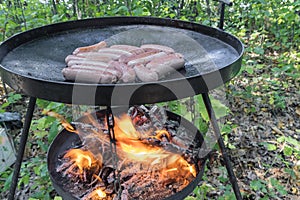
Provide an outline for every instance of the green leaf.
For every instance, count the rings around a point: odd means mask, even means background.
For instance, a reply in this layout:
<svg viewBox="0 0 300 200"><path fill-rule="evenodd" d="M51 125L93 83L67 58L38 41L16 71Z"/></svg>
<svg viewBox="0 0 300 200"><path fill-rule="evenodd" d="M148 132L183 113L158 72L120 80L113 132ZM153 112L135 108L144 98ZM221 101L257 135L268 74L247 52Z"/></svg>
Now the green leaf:
<svg viewBox="0 0 300 200"><path fill-rule="evenodd" d="M195 197L189 196L184 199L185 200L197 200Z"/></svg>
<svg viewBox="0 0 300 200"><path fill-rule="evenodd" d="M18 184L20 187L21 184L28 185L29 181L30 178L28 174L27 175L23 175L21 179L20 179Z"/></svg>
<svg viewBox="0 0 300 200"><path fill-rule="evenodd" d="M44 141L38 140L36 141L40 148L45 152L47 152L48 148L48 145L43 142Z"/></svg>
<svg viewBox="0 0 300 200"><path fill-rule="evenodd" d="M264 54L264 49L260 47L255 47L254 50L255 53L262 55Z"/></svg>
<svg viewBox="0 0 300 200"><path fill-rule="evenodd" d="M114 10L113 13L116 14L128 14L129 11L127 7L125 6L120 6L120 7Z"/></svg>
<svg viewBox="0 0 300 200"><path fill-rule="evenodd" d="M273 151L277 149L277 146L273 144L269 143L267 143L267 150L269 151Z"/></svg>
<svg viewBox="0 0 300 200"><path fill-rule="evenodd" d="M285 141L285 136L281 136L277 138L277 142L281 143Z"/></svg>
<svg viewBox="0 0 300 200"><path fill-rule="evenodd" d="M42 108L46 108L50 103L50 101L45 100L41 99L37 99L36 103L38 107Z"/></svg>
<svg viewBox="0 0 300 200"><path fill-rule="evenodd" d="M207 122L209 121L209 117L204 103L201 95L200 95L196 96L196 98L197 104L196 109L199 110L200 113L202 118Z"/></svg>
<svg viewBox="0 0 300 200"><path fill-rule="evenodd" d="M293 153L293 148L287 145L285 145L283 151L284 155L287 156L291 156Z"/></svg>
<svg viewBox="0 0 300 200"><path fill-rule="evenodd" d="M3 191L5 191L9 189L12 181L13 171L12 171L6 179L5 177L5 183L4 184Z"/></svg>
<svg viewBox="0 0 300 200"><path fill-rule="evenodd" d="M245 69L247 73L252 74L254 73L254 69L253 66L246 66L246 68Z"/></svg>
<svg viewBox="0 0 300 200"><path fill-rule="evenodd" d="M228 107L222 103L220 102L222 101L212 98L211 99L212 105L214 109L217 120L218 119L227 115L229 111Z"/></svg>
<svg viewBox="0 0 300 200"><path fill-rule="evenodd" d="M10 103L15 103L23 97L19 94L11 93L8 94L9 98L8 96L7 101Z"/></svg>
<svg viewBox="0 0 300 200"><path fill-rule="evenodd" d="M59 127L59 123L56 121L54 121L51 126L49 131L48 138L48 142L51 143L58 133L59 132L58 127Z"/></svg>
<svg viewBox="0 0 300 200"><path fill-rule="evenodd" d="M294 147L299 150L300 150L300 141L298 141L290 136L285 138L286 142L290 143L290 144L294 145Z"/></svg>
<svg viewBox="0 0 300 200"><path fill-rule="evenodd" d="M1 109L4 109L10 105L10 103L8 102L6 102L1 105Z"/></svg>
<svg viewBox="0 0 300 200"><path fill-rule="evenodd" d="M265 186L266 185L262 184L261 180L254 180L250 182L250 185L251 189L255 190L253 191L258 191L262 189L263 188L265 188Z"/></svg>
<svg viewBox="0 0 300 200"><path fill-rule="evenodd" d="M278 180L274 178L270 178L271 185L282 195L286 195L287 193L286 189L282 186Z"/></svg>

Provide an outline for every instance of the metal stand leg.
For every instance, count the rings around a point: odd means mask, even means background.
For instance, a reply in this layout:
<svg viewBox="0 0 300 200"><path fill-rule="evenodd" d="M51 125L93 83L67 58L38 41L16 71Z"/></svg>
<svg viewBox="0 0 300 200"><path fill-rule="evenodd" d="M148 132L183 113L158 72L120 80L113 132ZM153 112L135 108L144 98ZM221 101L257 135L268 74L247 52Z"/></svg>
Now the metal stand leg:
<svg viewBox="0 0 300 200"><path fill-rule="evenodd" d="M218 139L218 144L221 150L222 156L224 160L225 164L229 177L229 179L230 181L236 197L236 199L241 200L242 200L242 198L237 181L237 180L233 171L233 169L228 155L226 151L224 142L220 132L219 126L218 126L215 114L212 107L211 102L209 98L208 93L204 93L203 95L202 93L203 100L205 105L213 127L214 131L215 134Z"/></svg>
<svg viewBox="0 0 300 200"><path fill-rule="evenodd" d="M25 119L24 128L23 128L18 151L16 162L14 166L14 171L11 184L10 189L8 200L14 200L15 191L17 186L18 180L18 178L22 162L24 152L28 136L28 134L30 126L32 119L33 114L36 102L36 98L34 97L30 97L29 105L28 106L26 115Z"/></svg>

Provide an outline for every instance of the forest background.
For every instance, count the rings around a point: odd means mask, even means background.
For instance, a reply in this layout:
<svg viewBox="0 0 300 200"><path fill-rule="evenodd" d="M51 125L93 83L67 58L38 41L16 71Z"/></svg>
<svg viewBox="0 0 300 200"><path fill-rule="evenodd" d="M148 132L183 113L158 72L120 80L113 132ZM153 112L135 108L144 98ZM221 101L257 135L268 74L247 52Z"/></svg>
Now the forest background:
<svg viewBox="0 0 300 200"><path fill-rule="evenodd" d="M300 107L299 103L300 61L300 1L294 0L234 0L232 7L226 7L224 30L238 37L245 44L245 52L241 71L238 76L225 85L226 103L217 100L213 101L219 119L223 121L221 125L222 133L231 156L242 194L245 199L297 199L300 194ZM219 18L219 2L210 0L182 0L178 1L170 0L161 1L153 0L129 0L125 1L109 0L0 0L0 40L3 41L13 35L27 30L45 25L72 20L109 16L153 16L186 20L210 26L217 27ZM46 101L38 99L37 108L32 125L17 190L18 199L60 199L52 187L47 170L46 153L50 143L61 128L60 124L56 119L41 114L43 109L50 109L70 117L70 107L64 104ZM220 159L210 162L206 168L206 172L200 184L187 199L230 199L234 197L227 175L226 169L222 165ZM8 92L1 86L0 112L20 112L24 118L28 97L16 93L8 88ZM12 175L12 167L0 173L0 199L6 199ZM168 103L169 108L175 112L189 112L184 100ZM201 111L197 126L204 131L208 131L209 127L207 116ZM20 134L19 129L10 132L17 146ZM221 158L217 150L214 157ZM201 104L201 99L197 98L198 103Z"/></svg>

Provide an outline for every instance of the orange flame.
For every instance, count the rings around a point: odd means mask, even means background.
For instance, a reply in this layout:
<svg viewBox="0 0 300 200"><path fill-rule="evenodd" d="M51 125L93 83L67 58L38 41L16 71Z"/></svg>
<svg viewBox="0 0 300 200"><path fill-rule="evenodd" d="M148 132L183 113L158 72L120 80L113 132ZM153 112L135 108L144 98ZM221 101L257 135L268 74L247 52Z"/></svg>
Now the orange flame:
<svg viewBox="0 0 300 200"><path fill-rule="evenodd" d="M140 134L135 128L130 117L124 114L121 118L115 118L116 123L115 132L118 147L121 149L127 159L129 159L140 162L147 163L153 165L167 162L167 166L174 165L178 165L183 169L191 173L195 178L197 173L194 165L190 165L182 156L167 151L160 147L153 146L145 144L140 140ZM157 130L155 136L149 136L156 139L161 140L163 136L168 138L170 141L170 133L166 130Z"/></svg>
<svg viewBox="0 0 300 200"><path fill-rule="evenodd" d="M106 197L106 193L100 189L96 189L96 191L95 191L100 198L105 198Z"/></svg>
<svg viewBox="0 0 300 200"><path fill-rule="evenodd" d="M92 166L96 161L93 154L89 151L85 151L80 149L70 149L64 156L64 158L68 158L72 161L74 162L74 167L77 167L79 171L78 172L79 174L83 174L85 169L90 169Z"/></svg>
<svg viewBox="0 0 300 200"><path fill-rule="evenodd" d="M98 188L94 190L85 197L84 196L83 200L93 200L106 199L107 195L101 188Z"/></svg>
<svg viewBox="0 0 300 200"><path fill-rule="evenodd" d="M75 133L79 134L78 133L78 131L74 129L74 127L68 122L67 121L63 116L55 112L47 110L43 110L43 112L42 113L52 117L54 117L59 120L62 125L67 131Z"/></svg>

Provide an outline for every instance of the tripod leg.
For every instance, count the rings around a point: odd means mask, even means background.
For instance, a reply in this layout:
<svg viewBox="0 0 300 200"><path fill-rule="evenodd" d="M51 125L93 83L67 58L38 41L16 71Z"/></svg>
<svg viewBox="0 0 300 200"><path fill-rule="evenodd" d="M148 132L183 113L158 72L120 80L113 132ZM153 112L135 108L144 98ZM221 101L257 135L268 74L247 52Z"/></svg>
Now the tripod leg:
<svg viewBox="0 0 300 200"><path fill-rule="evenodd" d="M26 115L25 120L24 126L23 128L18 151L16 162L14 166L14 171L10 188L8 200L13 200L14 198L16 187L17 187L18 179L19 174L22 162L24 152L28 136L28 134L30 126L32 119L33 114L36 102L36 98L34 97L30 97L29 105L28 106Z"/></svg>
<svg viewBox="0 0 300 200"><path fill-rule="evenodd" d="M203 100L205 105L211 122L214 130L215 135L217 138L218 144L221 150L222 156L224 160L225 166L227 170L231 184L235 194L237 200L242 200L242 198L237 181L237 180L233 171L229 156L226 151L224 142L222 137L220 131L219 127L217 123L216 117L211 104L208 93L204 93L203 95L202 93Z"/></svg>

